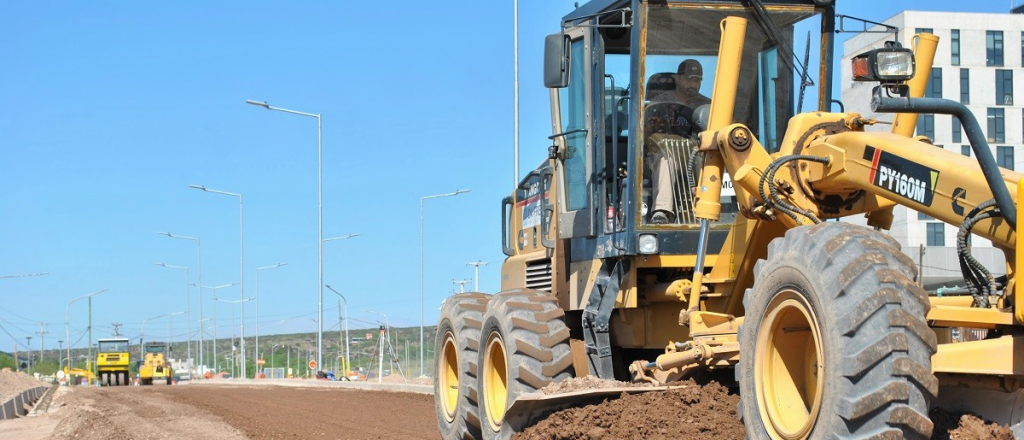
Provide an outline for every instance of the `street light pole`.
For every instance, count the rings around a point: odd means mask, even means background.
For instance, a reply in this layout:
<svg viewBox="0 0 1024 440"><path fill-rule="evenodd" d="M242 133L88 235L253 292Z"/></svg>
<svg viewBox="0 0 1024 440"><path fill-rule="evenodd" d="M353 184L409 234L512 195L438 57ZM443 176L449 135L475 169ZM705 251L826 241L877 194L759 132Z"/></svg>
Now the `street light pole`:
<svg viewBox="0 0 1024 440"><path fill-rule="evenodd" d="M339 292L333 288L329 285L326 285L326 287L339 296L344 301L345 327L345 360L346 364L345 371L345 376L348 377L351 366L350 365L349 348L350 344L349 333L349 322L347 308L347 299Z"/></svg>
<svg viewBox="0 0 1024 440"><path fill-rule="evenodd" d="M216 304L214 304L214 315L213 319L214 323L213 330L214 328L213 337L213 369L215 374L219 372L218 370L217 345L218 340L216 332L218 324L216 316ZM234 286L239 284L238 282L234 282L234 283L217 286L209 287L211 286L200 286L200 288L205 288L213 290L215 296L217 290L222 288Z"/></svg>
<svg viewBox="0 0 1024 440"><path fill-rule="evenodd" d="M198 321L200 341L199 351L200 359L202 359L204 355L203 350L203 341L205 338L205 327L204 323L208 322L212 320L211 318L205 318ZM209 370L201 360L199 365L203 369ZM199 377L203 378L204 374L199 373Z"/></svg>
<svg viewBox="0 0 1024 440"><path fill-rule="evenodd" d="M200 185L190 185L191 188L198 189L208 192L237 197L239 201L239 227L240 249L240 299L244 299L244 231L243 227L244 223L244 198L242 194L222 191L210 189ZM240 345L240 354L244 360L245 355L244 332L244 319L242 319L241 324L240 336L241 340ZM245 363L241 362L240 375L245 378ZM244 318L244 301L241 301L241 315Z"/></svg>
<svg viewBox="0 0 1024 440"><path fill-rule="evenodd" d="M198 278L199 300L199 319L201 323L203 319L203 302L202 269L202 262L201 239L196 237L183 236L177 235L167 232L159 232L159 234L178 239L192 240L197 243L198 255ZM198 360L199 365L205 365L204 360L203 340L202 329L200 329L200 339L198 349L199 353Z"/></svg>
<svg viewBox="0 0 1024 440"><path fill-rule="evenodd" d="M420 202L420 307L420 316L421 320L420 331L420 376L425 378L424 367L424 297L424 201L430 199L455 196L472 191L468 189L461 189L454 192L421 197Z"/></svg>
<svg viewBox="0 0 1024 440"><path fill-rule="evenodd" d="M165 263L155 263L155 264L166 268L179 269L183 269L185 272L186 302L187 336L188 334L187 343L187 357L189 360L190 365L191 363L192 356L191 345L191 329L190 325L191 321L190 309L189 282L188 268L184 266L169 265Z"/></svg>
<svg viewBox="0 0 1024 440"><path fill-rule="evenodd" d="M317 364L322 366L323 322L323 216L322 153L322 119L320 114L309 113L282 108L272 106L265 102L250 100L246 100L247 104L258 106L267 109L309 117L317 118L318 128L318 325L317 348Z"/></svg>
<svg viewBox="0 0 1024 440"><path fill-rule="evenodd" d="M477 262L470 262L465 264L469 266L474 266L475 275L474 276L474 292L480 292L479 285L479 270L480 266L483 266L489 264L488 262L483 262L478 260Z"/></svg>
<svg viewBox="0 0 1024 440"><path fill-rule="evenodd" d="M259 271L262 270L277 268L288 264L286 263L278 263L278 264L269 266L259 267L256 268L256 316L255 329L256 337L255 342L256 348L255 346L254 362L256 362L257 379L260 370L259 363L259 330L258 326L259 322Z"/></svg>
<svg viewBox="0 0 1024 440"><path fill-rule="evenodd" d="M70 352L72 344L70 337L69 311L70 305L77 301L94 296L107 291L109 289L102 289L102 290L83 296L74 299L67 304L65 312L66 339L69 345L67 351L67 356L69 359L69 370L70 368Z"/></svg>

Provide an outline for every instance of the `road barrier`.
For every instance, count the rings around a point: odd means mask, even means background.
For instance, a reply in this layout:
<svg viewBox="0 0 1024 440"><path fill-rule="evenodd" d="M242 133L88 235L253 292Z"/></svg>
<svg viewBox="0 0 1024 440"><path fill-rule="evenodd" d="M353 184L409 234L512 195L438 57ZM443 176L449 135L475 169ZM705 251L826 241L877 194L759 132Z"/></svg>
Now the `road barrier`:
<svg viewBox="0 0 1024 440"><path fill-rule="evenodd" d="M26 415L31 408L31 406L43 396L47 389L45 386L41 386L29 389L22 392L6 402L0 403L0 420L11 419L17 418Z"/></svg>

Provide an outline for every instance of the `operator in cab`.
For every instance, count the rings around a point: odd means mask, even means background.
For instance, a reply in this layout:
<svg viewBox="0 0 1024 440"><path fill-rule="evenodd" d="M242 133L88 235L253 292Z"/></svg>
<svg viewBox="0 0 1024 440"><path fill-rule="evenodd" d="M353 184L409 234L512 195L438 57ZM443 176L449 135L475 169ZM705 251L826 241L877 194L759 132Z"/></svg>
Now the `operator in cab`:
<svg viewBox="0 0 1024 440"><path fill-rule="evenodd" d="M648 134L647 150L651 160L653 211L651 218L651 224L667 224L676 220L676 216L671 169L672 165L658 144L662 134L689 137L700 131L693 123L693 114L700 106L710 104L710 99L699 92L703 76L703 68L699 61L692 59L686 59L679 64L674 79L674 87L668 88L662 86L669 83L666 74L654 74L650 81L659 83L649 85L653 89L662 89L652 97L648 108L646 133Z"/></svg>

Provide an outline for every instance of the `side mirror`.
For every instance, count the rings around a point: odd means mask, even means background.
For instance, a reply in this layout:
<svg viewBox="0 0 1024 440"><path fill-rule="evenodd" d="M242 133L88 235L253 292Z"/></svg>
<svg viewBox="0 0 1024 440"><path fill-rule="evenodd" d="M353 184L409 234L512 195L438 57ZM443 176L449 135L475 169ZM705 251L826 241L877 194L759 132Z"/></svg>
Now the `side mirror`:
<svg viewBox="0 0 1024 440"><path fill-rule="evenodd" d="M568 37L561 33L545 36L544 61L544 85L548 88L563 88L568 85L569 77L569 50Z"/></svg>

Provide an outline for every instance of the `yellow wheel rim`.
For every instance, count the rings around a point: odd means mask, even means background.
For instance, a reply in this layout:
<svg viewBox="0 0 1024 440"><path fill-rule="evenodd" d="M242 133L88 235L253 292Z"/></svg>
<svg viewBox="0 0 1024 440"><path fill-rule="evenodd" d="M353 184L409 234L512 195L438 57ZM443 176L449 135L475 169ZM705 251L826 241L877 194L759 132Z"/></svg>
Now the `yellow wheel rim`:
<svg viewBox="0 0 1024 440"><path fill-rule="evenodd" d="M454 335L450 332L446 332L442 350L442 356L439 357L438 377L439 383L440 398L446 419L449 423L454 421L456 408L458 403L459 389L459 379L460 375L459 367L457 346L454 339Z"/></svg>
<svg viewBox="0 0 1024 440"><path fill-rule="evenodd" d="M497 433L500 429L506 409L508 386L508 373L506 361L506 349L500 336L497 332L493 332L488 336L483 366L483 398L490 428Z"/></svg>
<svg viewBox="0 0 1024 440"><path fill-rule="evenodd" d="M761 418L772 439L801 440L808 437L820 412L823 386L822 349L818 322L806 298L792 290L783 290L771 301L759 329L754 362L756 392Z"/></svg>

